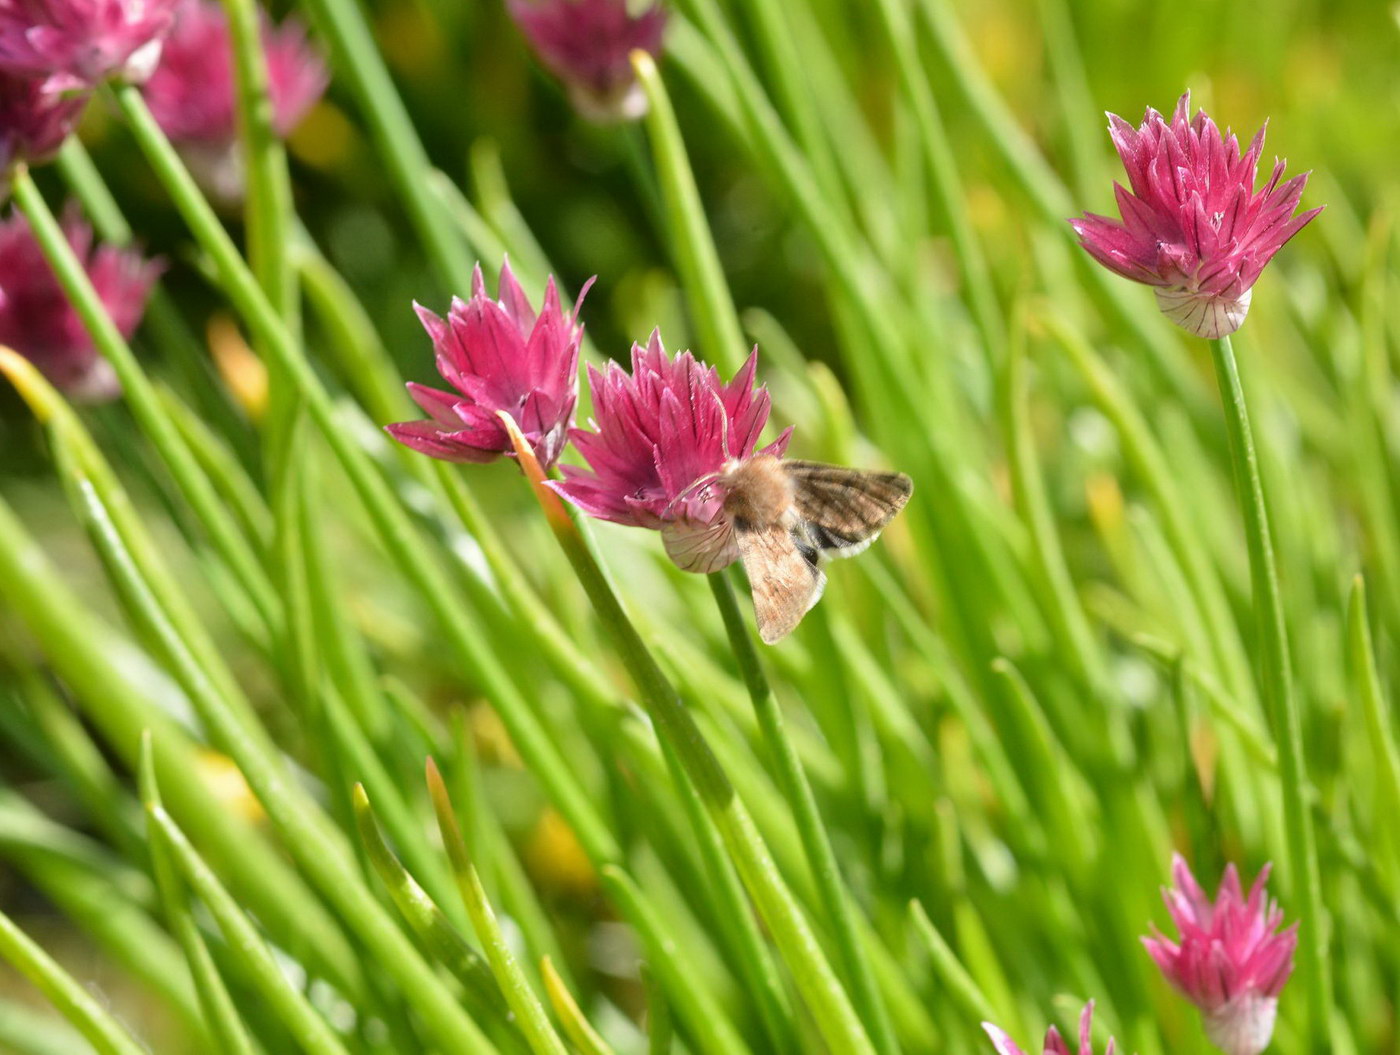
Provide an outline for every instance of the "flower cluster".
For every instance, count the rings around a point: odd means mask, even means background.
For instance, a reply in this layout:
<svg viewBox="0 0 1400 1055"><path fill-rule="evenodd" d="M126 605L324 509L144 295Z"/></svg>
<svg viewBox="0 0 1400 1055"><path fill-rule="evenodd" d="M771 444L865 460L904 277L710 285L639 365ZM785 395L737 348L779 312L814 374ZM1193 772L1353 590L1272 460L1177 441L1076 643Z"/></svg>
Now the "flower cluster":
<svg viewBox="0 0 1400 1055"><path fill-rule="evenodd" d="M645 347L633 345L631 374L614 362L601 371L589 366L589 380L594 410L594 431L571 430L571 440L591 468L563 466L564 480L554 486L559 493L589 515L612 522L660 530L670 556L683 570L709 573L736 561L739 555L724 507L724 492L716 479L726 467L753 457L771 405L766 389L754 389L757 361L756 349L728 385L722 383L716 369L698 362L688 351L669 358L656 331ZM791 427L758 453L781 458L791 434Z"/></svg>
<svg viewBox="0 0 1400 1055"><path fill-rule="evenodd" d="M1169 122L1149 107L1139 129L1110 113L1110 133L1126 170L1130 189L1114 184L1121 221L1090 213L1070 221L1084 248L1100 263L1121 276L1155 287L1159 307L1174 322L1198 336L1215 339L1238 330L1246 315L1255 283L1275 253L1322 210L1318 208L1294 217L1307 180L1307 173L1281 183L1285 162L1277 160L1266 184L1256 191L1256 176L1266 133L1262 127L1242 154L1234 134L1223 134L1203 110L1190 117L1188 92L1180 98Z"/></svg>
<svg viewBox="0 0 1400 1055"><path fill-rule="evenodd" d="M646 113L646 100L632 68L629 55L636 49L659 55L666 18L664 9L657 2L634 14L626 0L508 0L509 10L544 65L563 82L576 109L586 117L603 122L634 119Z"/></svg>
<svg viewBox="0 0 1400 1055"><path fill-rule="evenodd" d="M11 347L31 360L54 385L78 402L99 402L115 398L121 389L109 363L98 355L81 320L68 301L25 219L18 214L0 223L0 343ZM65 235L116 326L126 338L134 332L161 266L131 251L108 246L94 247L92 230L70 210L64 220Z"/></svg>
<svg viewBox="0 0 1400 1055"><path fill-rule="evenodd" d="M54 155L71 132L86 103L86 97L80 96L71 98L46 92L40 82L0 72L0 181L19 163L43 163Z"/></svg>
<svg viewBox="0 0 1400 1055"><path fill-rule="evenodd" d="M1055 1026L1050 1026L1046 1034L1043 1046L1043 1055L1094 1055L1090 1036L1094 1003L1090 1000L1082 1011L1079 1024L1079 1045L1073 1052ZM1026 1055L1005 1032L991 1023L983 1023L983 1027L990 1037L999 1055ZM1111 1037L1104 1051L1104 1055L1115 1055L1115 1042Z"/></svg>
<svg viewBox="0 0 1400 1055"><path fill-rule="evenodd" d="M177 0L0 0L0 70L41 81L47 93L86 92L111 77L138 83L150 74L158 61L161 41L171 26Z"/></svg>
<svg viewBox="0 0 1400 1055"><path fill-rule="evenodd" d="M221 5L211 0L183 0L162 51L161 59L142 91L153 116L167 136L179 146L186 160L205 185L221 198L232 201L242 196L243 173L237 149L236 93L228 19ZM274 131L285 138L324 93L329 73L320 55L309 45L303 25L290 17L277 27L264 17L261 33Z"/></svg>
<svg viewBox="0 0 1400 1055"><path fill-rule="evenodd" d="M1157 932L1142 941L1168 981L1201 1010L1208 1037L1227 1055L1258 1055L1267 1047L1272 1036L1280 992L1292 971L1297 939L1297 923L1280 932L1284 913L1266 898L1265 887L1270 869L1265 865L1245 897L1235 865L1228 865L1213 904L1199 885L1180 855L1173 859L1172 874L1176 887L1163 890L1164 899L1181 936L1175 943Z"/></svg>
<svg viewBox="0 0 1400 1055"><path fill-rule="evenodd" d="M553 279L548 281L542 310L537 316L506 262L501 269L498 301L488 295L479 265L473 275L473 294L469 302L454 298L446 320L415 303L416 310L433 343L439 373L457 391L453 393L410 383L409 393L431 420L389 424L386 430L399 442L434 457L457 462L488 462L512 451L511 440L495 414L503 410L513 416L543 467L553 467L565 445L577 400L577 370L582 328L575 320L590 281L569 313L562 309Z"/></svg>

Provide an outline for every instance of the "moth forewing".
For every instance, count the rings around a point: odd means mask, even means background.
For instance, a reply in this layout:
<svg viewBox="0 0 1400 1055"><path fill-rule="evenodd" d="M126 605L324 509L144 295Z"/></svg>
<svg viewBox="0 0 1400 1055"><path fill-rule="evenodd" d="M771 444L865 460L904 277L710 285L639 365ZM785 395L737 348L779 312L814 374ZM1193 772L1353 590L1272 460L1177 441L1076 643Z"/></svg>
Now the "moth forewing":
<svg viewBox="0 0 1400 1055"><path fill-rule="evenodd" d="M737 535L741 558L750 585L759 634L765 644L773 644L790 633L820 598L825 584L825 577L813 557L803 552L789 528L779 522L765 526L740 529Z"/></svg>
<svg viewBox="0 0 1400 1055"><path fill-rule="evenodd" d="M912 493L912 481L906 474L863 470L800 460L788 460L781 463L793 484L793 504L799 523L795 529L826 556L836 558L853 556L868 547L890 520L902 510Z"/></svg>

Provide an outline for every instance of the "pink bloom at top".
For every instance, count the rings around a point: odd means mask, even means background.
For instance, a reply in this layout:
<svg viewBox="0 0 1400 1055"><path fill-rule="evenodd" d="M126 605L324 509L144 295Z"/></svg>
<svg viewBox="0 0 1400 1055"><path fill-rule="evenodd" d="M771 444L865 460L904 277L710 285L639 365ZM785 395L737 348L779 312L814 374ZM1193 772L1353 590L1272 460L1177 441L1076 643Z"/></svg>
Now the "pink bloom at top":
<svg viewBox="0 0 1400 1055"><path fill-rule="evenodd" d="M166 39L160 62L142 89L152 113L169 138L178 143L193 142L224 146L237 138L236 92L228 18L221 5L211 0L181 0L172 30ZM274 128L278 135L286 137L321 96L329 80L325 63L307 41L305 29L291 17L276 27L264 18L261 36L267 67Z"/></svg>
<svg viewBox="0 0 1400 1055"><path fill-rule="evenodd" d="M41 80L48 92L67 92L91 88L112 76L135 84L145 79L158 61L161 40L169 29L177 0L0 0L0 70Z"/></svg>
<svg viewBox="0 0 1400 1055"><path fill-rule="evenodd" d="M728 468L751 457L769 415L770 398L765 388L754 389L757 360L756 349L727 386L720 381L717 369L698 362L688 351L668 358L656 331L645 348L633 344L631 375L615 362L602 371L589 367L589 382L594 408L593 432L573 428L569 437L592 469L563 465L564 480L552 485L561 495L589 515L611 522L660 530L671 558L686 571L711 572L734 562L740 554L724 509L725 491L716 478ZM781 457L791 435L791 427L759 453Z"/></svg>
<svg viewBox="0 0 1400 1055"><path fill-rule="evenodd" d="M1189 91L1180 98L1169 122L1149 107L1139 129L1110 113L1110 133L1128 175L1130 191L1115 183L1115 193L1122 221L1090 213L1070 221L1084 248L1100 263L1121 276L1155 287L1159 307L1171 320L1195 335L1213 339L1235 332L1249 309L1252 287L1274 254L1321 211L1320 207L1294 217L1308 177L1306 173L1280 183L1286 163L1278 159L1266 184L1256 191L1257 169L1264 145L1265 129L1261 128L1242 155L1235 135L1224 135L1202 110L1189 119Z"/></svg>
<svg viewBox="0 0 1400 1055"><path fill-rule="evenodd" d="M1077 1050L1073 1052L1054 1025L1048 1028L1043 1046L1043 1055L1094 1055L1090 1036L1094 1003L1090 1000L1082 1011L1079 1024L1079 1044ZM983 1027L990 1037L999 1055L1026 1055L1005 1032L991 1023L983 1022ZM1116 1043L1111 1037L1105 1049L1104 1055L1114 1055Z"/></svg>
<svg viewBox="0 0 1400 1055"><path fill-rule="evenodd" d="M447 320L416 304L415 309L433 341L439 373L457 390L453 393L411 383L406 387L431 420L389 424L385 430L402 444L446 461L484 463L513 452L512 440L495 414L504 410L514 418L543 468L548 472L563 451L577 401L577 369L582 330L576 316L592 280L586 283L570 313L562 309L553 277L548 280L541 312L537 316L506 262L501 268L498 302L487 295L479 264L473 275L473 297L466 303L454 297Z"/></svg>
<svg viewBox="0 0 1400 1055"><path fill-rule="evenodd" d="M1297 939L1297 923L1279 932L1284 913L1266 898L1265 886L1271 867L1265 865L1245 898L1235 865L1228 865L1213 905L1180 855L1173 855L1172 873L1176 888L1163 888L1164 899L1181 936L1178 944L1169 940L1153 927L1154 935L1142 941L1168 981L1202 1010L1206 1032L1212 1043L1229 1055L1257 1055L1267 1047L1273 1034L1279 994L1292 971Z"/></svg>
<svg viewBox="0 0 1400 1055"><path fill-rule="evenodd" d="M0 223L0 344L8 345L32 361L54 385L78 402L102 402L115 398L121 390L110 364L99 356L83 323L70 304L23 216L16 214ZM162 267L132 251L110 246L94 247L92 230L69 209L64 218L65 233L113 321L124 337L130 337L141 319L147 298Z"/></svg>
<svg viewBox="0 0 1400 1055"><path fill-rule="evenodd" d="M628 0L508 0L509 11L544 65L564 83L575 108L590 119L604 122L637 118L645 114L647 103L630 63L630 52L639 49L655 55L660 53L666 13L657 2L636 13L629 11Z"/></svg>
<svg viewBox="0 0 1400 1055"><path fill-rule="evenodd" d="M185 159L202 183L224 201L235 202L243 198L244 174L238 139L235 71L227 16L221 5L211 0L181 0L173 28L165 41L160 62L144 86L143 93L154 118L169 138L179 146ZM274 132L285 139L322 95L329 80L324 60L310 45L302 24L290 17L277 27L264 17L260 36L266 63Z"/></svg>
<svg viewBox="0 0 1400 1055"><path fill-rule="evenodd" d="M88 96L59 97L44 91L37 81L0 73L0 184L16 163L39 163L52 158L70 133L88 100Z"/></svg>

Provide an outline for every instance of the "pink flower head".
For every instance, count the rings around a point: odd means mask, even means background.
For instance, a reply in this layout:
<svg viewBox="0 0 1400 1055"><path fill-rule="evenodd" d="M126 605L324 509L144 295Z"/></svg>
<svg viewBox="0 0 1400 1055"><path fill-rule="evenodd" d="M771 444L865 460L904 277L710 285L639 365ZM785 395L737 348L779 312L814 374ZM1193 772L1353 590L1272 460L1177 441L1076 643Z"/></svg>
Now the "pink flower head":
<svg viewBox="0 0 1400 1055"><path fill-rule="evenodd" d="M1079 1044L1076 1052L1072 1051L1057 1029L1052 1025L1047 1031L1043 1047L1043 1055L1094 1055L1090 1036L1094 1003L1090 1000L1082 1011L1079 1024ZM1026 1055L1005 1032L991 1023L983 1022L983 1027L990 1037L999 1055ZM1114 1055L1116 1043L1111 1037L1103 1055Z"/></svg>
<svg viewBox="0 0 1400 1055"><path fill-rule="evenodd" d="M142 90L153 115L165 133L176 143L195 142L224 146L237 136L235 84L228 20L222 5L210 0L181 0L172 31L166 39L160 62ZM262 43L267 64L274 128L281 137L289 134L324 92L328 78L324 61L308 44L304 27L292 18L275 27L265 19L262 28Z"/></svg>
<svg viewBox="0 0 1400 1055"><path fill-rule="evenodd" d="M1110 133L1127 172L1131 191L1115 183L1115 193L1122 222L1091 213L1070 221L1084 248L1099 262L1119 275L1155 287L1160 308L1172 321L1198 336L1214 339L1237 331L1248 311L1252 287L1272 257L1322 209L1293 216L1308 178L1306 173L1280 183L1286 163L1278 159L1264 188L1255 190L1257 167L1263 150L1265 129L1261 128L1242 155L1235 135L1222 133L1202 110L1188 119L1189 91L1180 98L1169 122L1149 107L1139 129L1110 113Z"/></svg>
<svg viewBox="0 0 1400 1055"><path fill-rule="evenodd" d="M628 0L508 0L510 12L544 65L564 83L576 109L590 119L601 121L638 119L646 110L646 100L630 63L630 53L637 48L656 55L660 53L666 13L657 2L638 12L629 11Z"/></svg>
<svg viewBox="0 0 1400 1055"><path fill-rule="evenodd" d="M1245 898L1235 865L1228 865L1213 905L1180 855L1175 855L1171 870L1176 887L1162 890L1167 907L1180 933L1180 943L1169 942L1154 926L1154 935L1142 941L1168 981L1201 1009L1208 1038L1227 1055L1257 1055L1268 1046L1274 1027L1279 994L1292 971L1297 938L1297 923L1282 931L1283 911L1266 899L1265 886L1271 867L1265 865Z"/></svg>
<svg viewBox="0 0 1400 1055"><path fill-rule="evenodd" d="M498 302L487 295L479 264L473 275L473 297L466 303L454 297L447 320L416 304L415 309L433 341L439 373L457 390L453 393L409 383L409 394L432 419L386 425L389 435L415 450L446 461L484 463L513 452L512 441L496 415L502 409L514 418L545 471L554 465L565 446L577 399L577 369L583 329L576 317L592 280L585 284L572 311L563 311L553 278L549 278L538 318L506 262L501 268Z"/></svg>
<svg viewBox="0 0 1400 1055"><path fill-rule="evenodd" d="M0 70L41 80L46 91L64 93L91 88L112 76L136 83L146 79L158 60L161 40L169 29L177 0L0 0Z"/></svg>
<svg viewBox="0 0 1400 1055"><path fill-rule="evenodd" d="M203 183L225 201L237 201L243 194L244 177L237 136L236 85L227 15L221 5L211 0L181 0L173 27L164 44L161 59L142 90L148 105L161 129L180 147L184 158ZM274 131L286 138L321 96L329 81L324 59L309 45L303 25L291 17L277 27L264 17L261 32Z"/></svg>
<svg viewBox="0 0 1400 1055"><path fill-rule="evenodd" d="M70 304L22 215L16 214L0 223L0 343L12 347L32 361L54 385L79 402L102 402L116 397L121 390L110 365L98 355L84 326ZM64 216L65 233L113 321L124 337L130 337L141 319L147 298L162 266L142 258L138 253L110 246L94 247L92 231L71 209Z"/></svg>
<svg viewBox="0 0 1400 1055"><path fill-rule="evenodd" d="M60 97L44 92L38 82L0 72L0 179L17 164L43 162L54 155L71 132L87 101L87 96Z"/></svg>
<svg viewBox="0 0 1400 1055"><path fill-rule="evenodd" d="M756 349L729 384L722 384L716 369L700 363L687 351L668 358L656 331L645 348L633 344L631 375L615 362L602 371L589 367L589 382L595 413L592 432L573 428L569 437L592 470L564 465L564 480L553 485L560 494L589 515L611 522L660 530L671 558L686 571L715 571L739 558L737 546L724 507L725 492L717 478L734 464L752 457L771 408L767 389L755 389ZM790 428L759 453L781 457L792 433Z"/></svg>

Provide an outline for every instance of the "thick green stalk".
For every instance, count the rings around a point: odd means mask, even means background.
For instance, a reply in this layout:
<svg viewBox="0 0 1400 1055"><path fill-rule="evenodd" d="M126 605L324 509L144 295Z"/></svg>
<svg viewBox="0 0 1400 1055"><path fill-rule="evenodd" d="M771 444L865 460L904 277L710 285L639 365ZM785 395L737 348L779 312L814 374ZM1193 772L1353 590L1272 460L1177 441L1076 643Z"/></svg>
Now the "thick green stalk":
<svg viewBox="0 0 1400 1055"><path fill-rule="evenodd" d="M184 895L184 891L165 843L148 819L147 835L151 868L168 925L181 945L209 1031L223 1055L255 1055L255 1051L235 1005L195 922ZM141 799L147 811L161 806L151 736L147 732L142 738L138 777Z"/></svg>
<svg viewBox="0 0 1400 1055"><path fill-rule="evenodd" d="M548 486L537 462L511 418L502 413L501 420L512 436L518 457L551 528L637 686L641 700L661 735L669 740L706 807L819 1028L832 1050L853 1055L874 1055L874 1049L864 1027L749 814L690 713L635 628L589 546L560 499Z"/></svg>
<svg viewBox="0 0 1400 1055"><path fill-rule="evenodd" d="M306 402L308 412L322 432L383 539L386 549L442 622L450 645L475 673L508 728L514 742L596 863L620 859L620 852L611 833L560 752L481 635L443 587L450 579L430 556L404 510L389 491L385 481L343 427L330 396L316 376L159 127L136 89L123 87L116 92L119 105L146 156L190 228L211 259L224 290L266 346L267 352L285 365Z"/></svg>
<svg viewBox="0 0 1400 1055"><path fill-rule="evenodd" d="M889 45L894 55L902 88L913 111L932 184L953 247L953 251L988 360L994 362L1004 341L1004 330L982 248L970 221L966 198L956 164L956 154L938 110L937 102L919 60L913 24L903 0L876 0Z"/></svg>
<svg viewBox="0 0 1400 1055"><path fill-rule="evenodd" d="M281 618L277 598L259 562L164 410L155 390L106 311L102 301L27 171L21 170L13 175L12 194L28 221L43 252L100 353L111 363L122 385L127 404L167 464L178 485L200 519L213 544L249 596L265 625L274 629Z"/></svg>
<svg viewBox="0 0 1400 1055"><path fill-rule="evenodd" d="M50 957L5 914L0 911L0 957L10 962L77 1028L100 1055L144 1055L145 1050L87 989Z"/></svg>
<svg viewBox="0 0 1400 1055"><path fill-rule="evenodd" d="M470 860L446 786L434 761L430 757L427 764L428 785L440 831L463 902L496 981L514 1016L516 1024L536 1055L566 1055L566 1050L549 1017L504 936L477 872Z"/></svg>
<svg viewBox="0 0 1400 1055"><path fill-rule="evenodd" d="M365 18L356 0L305 0L321 32L331 46L339 79L355 93L377 148L418 235L447 288L464 293L471 288L472 263L455 228L431 190L432 167L411 118L397 92Z"/></svg>
<svg viewBox="0 0 1400 1055"><path fill-rule="evenodd" d="M1290 881L1299 900L1302 977L1307 996L1307 1025L1303 1035L1310 1047L1327 1049L1330 1031L1331 995L1328 956L1330 923L1323 907L1313 819L1304 798L1308 786L1300 709L1294 690L1283 603L1264 492L1246 401L1229 337L1211 341L1214 364L1223 404L1234 478L1243 513L1255 607L1260 637L1263 692L1279 753Z"/></svg>
<svg viewBox="0 0 1400 1055"><path fill-rule="evenodd" d="M665 206L664 213L670 225L669 242L691 309L690 315L703 357L731 374L744 362L745 339L705 215L672 105L652 56L639 51L633 53L633 65L649 102L646 120L654 162Z"/></svg>
<svg viewBox="0 0 1400 1055"><path fill-rule="evenodd" d="M765 742L776 766L779 783L793 816L835 943L852 999L879 1052L893 1053L897 1048L889 1016L881 998L855 924L856 909L845 886L814 795L786 729L780 709L770 687L732 585L724 571L707 576L754 707Z"/></svg>

